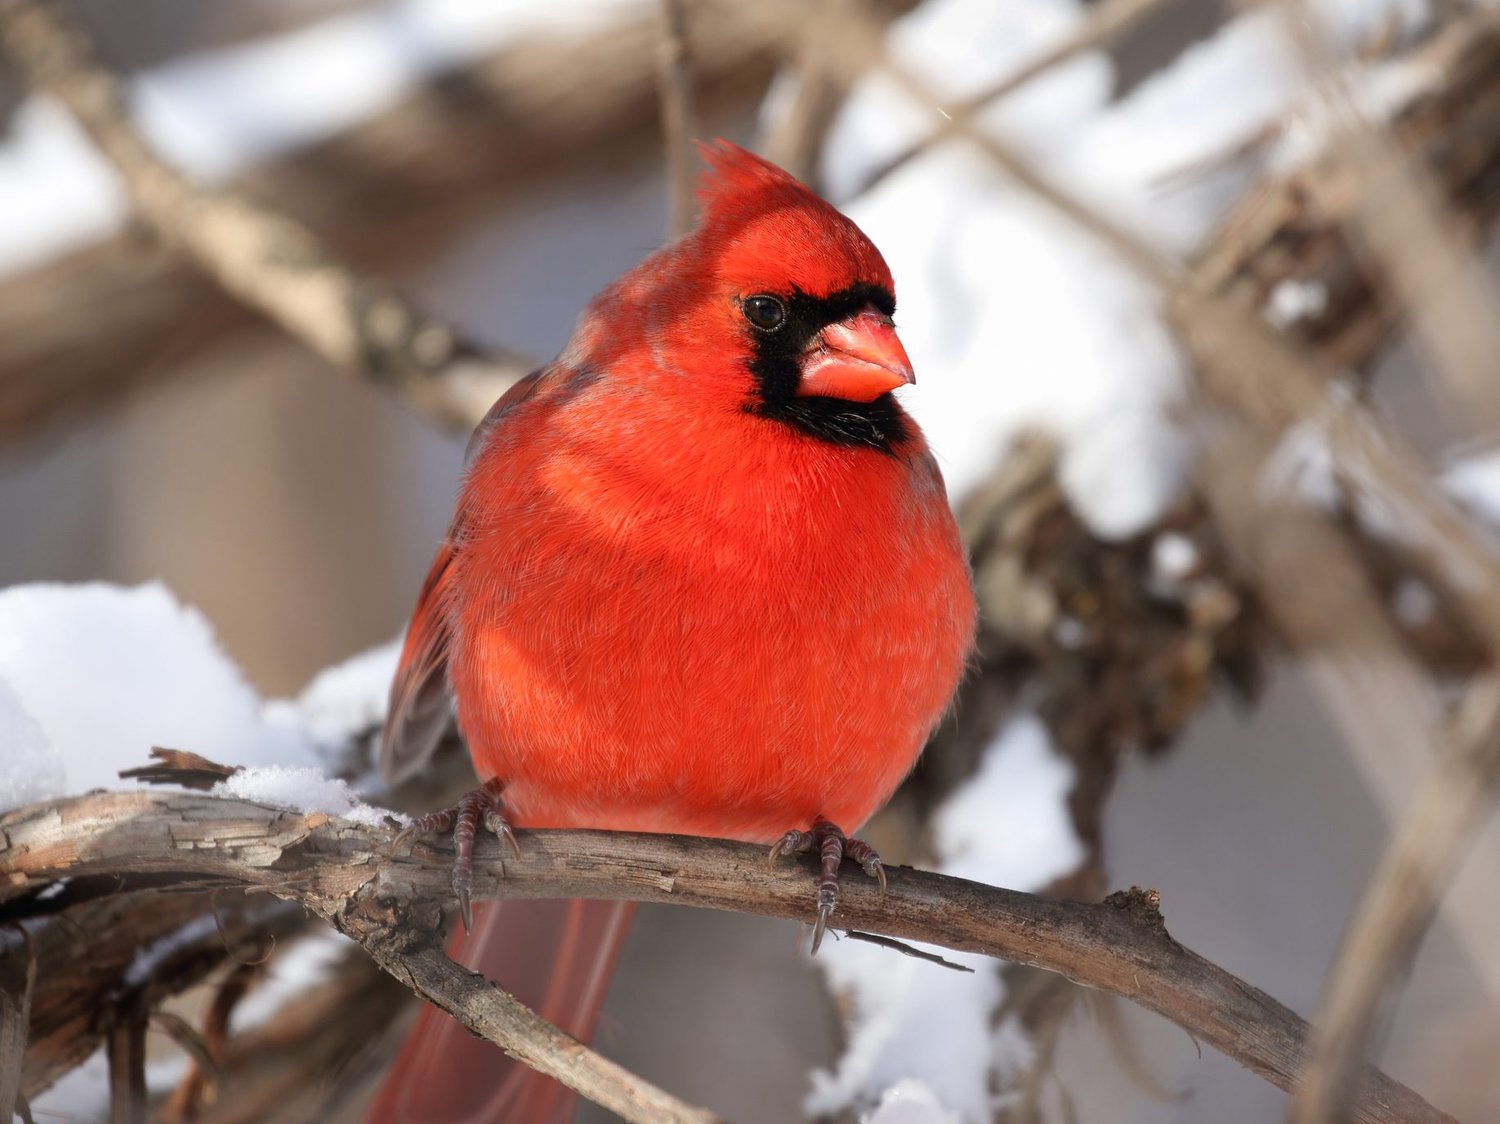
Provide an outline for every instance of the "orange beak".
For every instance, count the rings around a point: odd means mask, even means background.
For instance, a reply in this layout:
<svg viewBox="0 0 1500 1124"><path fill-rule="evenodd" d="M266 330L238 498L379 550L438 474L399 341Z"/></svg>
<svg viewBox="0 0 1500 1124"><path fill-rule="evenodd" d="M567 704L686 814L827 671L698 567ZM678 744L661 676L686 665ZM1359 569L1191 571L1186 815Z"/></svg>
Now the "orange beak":
<svg viewBox="0 0 1500 1124"><path fill-rule="evenodd" d="M873 308L867 308L852 317L825 327L800 359L800 377L796 393L800 397L829 397L858 402L870 402L897 387L915 382L910 361L896 333L891 319Z"/></svg>

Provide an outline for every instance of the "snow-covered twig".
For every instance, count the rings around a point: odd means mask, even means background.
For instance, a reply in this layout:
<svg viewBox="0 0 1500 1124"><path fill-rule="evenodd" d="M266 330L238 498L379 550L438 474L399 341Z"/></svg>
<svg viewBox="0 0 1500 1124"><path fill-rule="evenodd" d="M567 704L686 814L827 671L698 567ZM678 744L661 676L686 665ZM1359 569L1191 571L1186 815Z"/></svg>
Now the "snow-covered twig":
<svg viewBox="0 0 1500 1124"><path fill-rule="evenodd" d="M381 965L486 1037L629 1119L675 1119L639 1113L639 1093L579 1044L558 1034L493 987L450 964L440 950L444 903L451 897L447 848L391 855L392 832L318 814L308 815L193 794L100 793L18 810L0 820L7 846L0 857L13 876L0 890L0 917L58 878L127 871L240 885L298 901L362 944ZM851 880L840 906L841 922L861 930L1031 964L1126 997L1162 1015L1281 1088L1290 1088L1305 1043L1306 1023L1274 1000L1182 947L1168 935L1153 894L1132 890L1095 905L1036 897L899 867L890 871L888 891ZM761 848L718 840L573 831L521 832L522 856L501 855L489 840L478 848L475 898L534 897L624 898L806 919L810 900L806 879L768 870ZM1352 1118L1367 1122L1448 1120L1405 1087L1371 1068Z"/></svg>

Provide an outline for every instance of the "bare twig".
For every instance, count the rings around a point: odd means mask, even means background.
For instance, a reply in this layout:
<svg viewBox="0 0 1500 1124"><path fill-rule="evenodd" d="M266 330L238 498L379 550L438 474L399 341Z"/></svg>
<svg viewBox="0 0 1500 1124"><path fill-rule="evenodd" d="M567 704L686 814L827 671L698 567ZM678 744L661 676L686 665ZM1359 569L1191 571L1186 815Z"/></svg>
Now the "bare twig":
<svg viewBox="0 0 1500 1124"><path fill-rule="evenodd" d="M929 951L918 948L911 944L886 937L854 930L843 930L843 936L854 941L872 944L884 948L958 972L972 974L975 970L970 966L959 964Z"/></svg>
<svg viewBox="0 0 1500 1124"><path fill-rule="evenodd" d="M662 128L667 160L667 177L670 196L669 236L676 239L689 231L695 220L695 187L696 177L693 141L697 128L694 110L692 65L685 0L660 0L662 28L658 49L658 79L660 91Z"/></svg>
<svg viewBox="0 0 1500 1124"><path fill-rule="evenodd" d="M304 225L236 190L203 187L167 166L152 151L129 115L124 84L93 57L88 44L51 0L0 0L0 48L34 90L49 92L63 102L120 173L141 216L167 241L184 249L231 294L258 309L337 366L360 373L402 392L435 421L456 426L468 424L533 365L527 359L498 353L483 356L447 326L427 317L395 294L352 269Z"/></svg>
<svg viewBox="0 0 1500 1124"><path fill-rule="evenodd" d="M1072 35L990 86L956 104L933 132L894 155L872 170L852 194L862 195L918 156L941 142L964 134L982 110L1057 66L1086 52L1108 47L1164 7L1168 0L1101 0L1090 9L1082 24Z"/></svg>
<svg viewBox="0 0 1500 1124"><path fill-rule="evenodd" d="M204 1027L201 1035L185 1022L174 1030L168 1023L168 1032L193 1059L194 1065L174 1089L162 1114L172 1120L195 1120L205 1099L210 1099L222 1082L220 1063L223 1059L231 1015L237 1004L263 969L262 964L241 962L234 966L227 977L216 989L211 1003L204 1017ZM157 1012L158 1021L164 1012Z"/></svg>
<svg viewBox="0 0 1500 1124"><path fill-rule="evenodd" d="M1326 982L1309 1058L1289 1118L1298 1124L1341 1119L1382 1012L1437 912L1445 889L1487 817L1500 782L1500 709L1492 670L1469 687L1434 769L1418 789L1344 936ZM1500 423L1500 397L1493 389L1493 363L1500 341L1493 314L1498 300L1491 284L1435 201L1435 192L1418 166L1411 164L1358 110L1338 60L1326 45L1308 4L1283 4L1284 21L1337 126L1332 148L1348 169L1355 201L1348 224L1357 246L1384 275L1415 330L1441 388L1454 398L1454 415L1485 431ZM1491 656L1500 654L1490 632Z"/></svg>
<svg viewBox="0 0 1500 1124"><path fill-rule="evenodd" d="M1470 430L1500 431L1500 397L1494 386L1494 360L1500 353L1500 294L1454 223L1437 204L1438 194L1420 166L1410 161L1359 108L1339 60L1323 38L1320 19L1305 1L1274 0L1332 119L1331 155L1346 170L1336 188L1353 196L1348 225L1358 250L1384 275L1414 329L1440 385L1456 400L1449 417Z"/></svg>
<svg viewBox="0 0 1500 1124"><path fill-rule="evenodd" d="M30 935L17 925L14 929L0 930L0 1121L12 1121L23 1103L22 1084L23 1062L28 1042L32 991L36 980L36 959Z"/></svg>
<svg viewBox="0 0 1500 1124"><path fill-rule="evenodd" d="M213 1051L204 1035L199 1033L186 1019L176 1013L164 1010L158 1010L150 1013L149 1022L169 1037L194 1062L194 1068L190 1072L189 1079L195 1079L200 1089L219 1081L219 1074Z"/></svg>
<svg viewBox="0 0 1500 1124"><path fill-rule="evenodd" d="M766 124L758 147L762 154L805 182L816 185L818 181L818 159L824 139L848 91L848 85L835 70L825 65L823 45L817 36L806 32L800 38L792 58L785 63L780 82L789 83L791 88L778 90L778 96L769 99L762 112L773 114ZM863 4L865 0L819 0L836 20L838 8Z"/></svg>
<svg viewBox="0 0 1500 1124"><path fill-rule="evenodd" d="M0 821L8 846L0 858L19 877L0 889L0 904L58 878L125 869L234 883L297 900L364 944L385 965L410 982L410 956L423 950L421 983L471 1026L500 1033L503 1002L467 975L439 964L440 904L452 898L446 852L387 856L392 834L317 815L303 815L191 794L102 793L10 813ZM889 871L888 890L851 883L840 905L841 922L864 931L1032 964L1126 997L1155 1011L1282 1088L1288 1088L1302 1056L1306 1026L1292 1011L1172 941L1149 895L1127 892L1098 905L1046 899L900 868ZM806 880L767 871L762 848L724 841L592 832L522 832L523 855L504 857L486 840L477 856L475 898L531 897L604 898L667 902L805 920L811 899ZM1354 1119L1386 1122L1447 1120L1405 1087L1370 1068ZM561 1078L578 1089L578 1045L569 1045ZM467 1004L483 995L482 1012Z"/></svg>
<svg viewBox="0 0 1500 1124"><path fill-rule="evenodd" d="M706 1110L691 1106L651 1085L618 1064L598 1054L544 1020L492 982L454 963L435 945L409 949L394 941L385 923L346 916L341 921L342 930L361 943L382 968L404 982L423 997L527 1065L556 1079L633 1124L716 1124L719 1118Z"/></svg>
<svg viewBox="0 0 1500 1124"><path fill-rule="evenodd" d="M1435 769L1421 785L1350 924L1330 974L1309 1051L1306 1071L1289 1118L1298 1124L1344 1119L1358 1083L1360 1068L1384 1000L1392 993L1392 981L1410 962L1475 834L1487 819L1500 786L1500 686L1489 678L1469 688Z"/></svg>
<svg viewBox="0 0 1500 1124"><path fill-rule="evenodd" d="M99 1016L129 995L138 995L145 1009L155 1009L162 1001L197 984L226 961L259 959L269 941L305 929L310 921L299 906L276 900L239 901L239 895L168 891L180 888L180 879L111 875L70 881L68 888L87 887L97 896L69 906L67 894L54 895L41 904L55 912L30 923L39 967L32 1002L30 1039L22 1079L22 1092L34 1096L98 1050L108 1026ZM138 978L143 949L153 949L150 979Z"/></svg>
<svg viewBox="0 0 1500 1124"><path fill-rule="evenodd" d="M1180 339L1198 363L1203 381L1211 393L1274 434L1303 419L1316 424L1335 454L1337 468L1348 487L1396 508L1415 559L1434 582L1451 593L1485 636L1493 651L1500 652L1500 562L1475 530L1435 488L1419 459L1360 403L1329 393L1335 378L1308 355L1274 333L1254 314L1202 289L1182 266L1139 236L1109 219L1004 143L941 109L941 100L927 83L892 60L874 23L850 18L841 25L844 35L831 37L829 55L854 76L870 66L881 71L915 102L937 115L948 117L958 134L984 152L1010 177L1095 238L1167 295L1167 313Z"/></svg>
<svg viewBox="0 0 1500 1124"><path fill-rule="evenodd" d="M158 763L120 771L120 778L150 784L172 784L204 791L210 790L218 783L238 772L239 768L220 765L193 752L153 746L149 755Z"/></svg>
<svg viewBox="0 0 1500 1124"><path fill-rule="evenodd" d="M106 1041L109 1072L110 1110L110 1124L146 1124L147 1094L145 1075L145 1035L148 1018L147 1008L132 996L113 1013L114 1022Z"/></svg>

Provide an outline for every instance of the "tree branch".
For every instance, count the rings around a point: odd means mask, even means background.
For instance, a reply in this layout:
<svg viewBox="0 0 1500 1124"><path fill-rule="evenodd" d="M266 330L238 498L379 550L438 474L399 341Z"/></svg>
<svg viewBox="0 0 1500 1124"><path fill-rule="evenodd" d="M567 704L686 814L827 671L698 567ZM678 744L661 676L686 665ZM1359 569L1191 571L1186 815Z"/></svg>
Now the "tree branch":
<svg viewBox="0 0 1500 1124"><path fill-rule="evenodd" d="M1084 53L1108 47L1165 7L1168 0L1100 0L1089 11L1076 31L1053 48L1041 54L990 86L956 104L931 133L889 158L869 172L852 195L856 197L867 192L914 159L941 142L963 135L975 126L975 119L984 109L1056 67Z"/></svg>
<svg viewBox="0 0 1500 1124"><path fill-rule="evenodd" d="M434 960L442 928L441 907L451 897L447 846L390 855L391 831L366 829L319 814L305 815L197 795L101 793L23 809L0 818L7 883L0 883L0 918L37 905L33 894L57 878L135 871L235 885L299 901L363 944L380 963L477 1030L531 1062L547 1052L533 1040L523 1050L503 1035L527 1022L487 988ZM905 868L889 870L889 891L852 881L840 905L840 924L895 939L921 941L1033 965L1132 1000L1170 1020L1283 1089L1288 1089L1301 1062L1307 1029L1302 1019L1269 997L1179 945L1168 935L1152 896L1132 891L1095 905L1042 898ZM516 859L487 839L479 848L475 898L602 898L662 902L805 920L812 900L808 878L766 868L764 850L748 844L681 837L566 831L521 832L523 855ZM1371 1067L1353 1117L1362 1122L1449 1120L1403 1086ZM601 1092L579 1076L583 1047L568 1040L550 1072L596 1100ZM616 1088L615 1111L635 1102Z"/></svg>
<svg viewBox="0 0 1500 1124"><path fill-rule="evenodd" d="M533 365L528 359L502 353L483 356L447 326L427 317L394 293L352 269L306 226L236 190L203 187L167 166L154 153L130 117L124 84L93 57L87 42L50 0L0 0L0 48L33 89L50 93L66 105L123 178L138 213L167 241L185 250L231 294L265 314L338 367L358 372L400 391L441 425L467 425Z"/></svg>
<svg viewBox="0 0 1500 1124"><path fill-rule="evenodd" d="M1500 780L1500 685L1488 674L1470 687L1431 773L1424 779L1350 922L1328 978L1308 1056L1306 1073L1289 1116L1293 1124L1310 1124L1343 1119L1382 1006L1401 967L1409 963L1436 914L1443 893L1492 810Z"/></svg>
<svg viewBox="0 0 1500 1124"><path fill-rule="evenodd" d="M694 111L692 61L689 45L688 24L684 0L660 0L662 28L658 46L658 79L660 90L662 130L666 154L667 178L670 196L669 238L679 238L690 230L695 220L695 159L693 140L698 128Z"/></svg>
<svg viewBox="0 0 1500 1124"><path fill-rule="evenodd" d="M23 929L16 929L18 948L0 944L0 1121L12 1121L24 1102L22 1090L23 1059L27 1048L32 996L36 978L36 956L30 937Z"/></svg>

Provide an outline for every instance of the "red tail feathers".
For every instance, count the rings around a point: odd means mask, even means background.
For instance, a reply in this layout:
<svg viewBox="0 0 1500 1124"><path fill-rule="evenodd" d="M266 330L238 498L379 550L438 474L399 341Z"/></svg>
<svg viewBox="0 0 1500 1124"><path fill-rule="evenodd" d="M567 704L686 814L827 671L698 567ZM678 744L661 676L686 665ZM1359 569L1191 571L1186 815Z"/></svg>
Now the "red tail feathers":
<svg viewBox="0 0 1500 1124"><path fill-rule="evenodd" d="M472 934L457 933L450 941L449 954L457 962L493 980L552 1023L583 1041L591 1038L634 911L634 903L515 900L478 907ZM421 1011L365 1117L365 1124L567 1124L573 1114L575 1095L559 1083L505 1056L497 1047L472 1035L463 1025L429 1005Z"/></svg>

